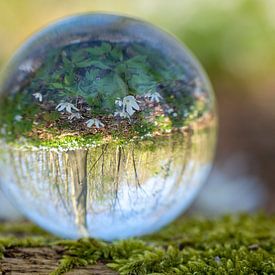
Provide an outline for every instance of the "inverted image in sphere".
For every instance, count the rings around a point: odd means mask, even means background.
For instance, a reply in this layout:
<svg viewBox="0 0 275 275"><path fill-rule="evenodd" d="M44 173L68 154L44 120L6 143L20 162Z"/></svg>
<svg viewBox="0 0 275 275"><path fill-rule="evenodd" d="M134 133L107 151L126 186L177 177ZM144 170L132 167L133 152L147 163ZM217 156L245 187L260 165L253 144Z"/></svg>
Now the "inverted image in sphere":
<svg viewBox="0 0 275 275"><path fill-rule="evenodd" d="M211 166L215 143L216 126L215 99L206 75L188 50L172 36L145 22L122 16L102 14L85 14L64 19L42 30L28 40L17 52L7 65L2 75L0 85L0 186L9 199L29 218L47 230L62 237L75 238L89 236L109 240L120 239L150 233L169 223L184 211L190 204L207 176Z"/></svg>

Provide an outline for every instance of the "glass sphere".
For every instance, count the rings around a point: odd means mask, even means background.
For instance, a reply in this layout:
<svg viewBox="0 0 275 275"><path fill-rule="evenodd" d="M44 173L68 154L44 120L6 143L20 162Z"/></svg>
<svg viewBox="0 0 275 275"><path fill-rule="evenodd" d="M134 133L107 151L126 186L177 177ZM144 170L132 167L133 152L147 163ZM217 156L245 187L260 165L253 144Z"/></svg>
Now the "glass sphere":
<svg viewBox="0 0 275 275"><path fill-rule="evenodd" d="M2 75L0 87L0 171L1 187L10 200L29 218L47 230L62 237L73 238L88 236L109 240L120 239L150 233L172 221L189 206L205 179L210 169L215 145L216 121L214 96L206 76L196 60L184 46L172 36L145 22L126 17L106 14L85 14L64 19L42 30L29 39L17 52L7 65Z"/></svg>

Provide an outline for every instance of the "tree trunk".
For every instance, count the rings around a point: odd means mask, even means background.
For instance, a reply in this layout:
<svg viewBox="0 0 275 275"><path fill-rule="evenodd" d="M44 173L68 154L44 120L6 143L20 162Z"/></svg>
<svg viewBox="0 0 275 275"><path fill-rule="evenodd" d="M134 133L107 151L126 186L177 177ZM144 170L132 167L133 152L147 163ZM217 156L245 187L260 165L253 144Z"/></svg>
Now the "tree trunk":
<svg viewBox="0 0 275 275"><path fill-rule="evenodd" d="M81 235L82 236L89 236L87 229L87 187L88 189L87 182L87 154L88 154L86 150L75 150L77 151L72 151L68 153L69 161L69 171L71 180L72 188L72 201L75 217L75 221Z"/></svg>

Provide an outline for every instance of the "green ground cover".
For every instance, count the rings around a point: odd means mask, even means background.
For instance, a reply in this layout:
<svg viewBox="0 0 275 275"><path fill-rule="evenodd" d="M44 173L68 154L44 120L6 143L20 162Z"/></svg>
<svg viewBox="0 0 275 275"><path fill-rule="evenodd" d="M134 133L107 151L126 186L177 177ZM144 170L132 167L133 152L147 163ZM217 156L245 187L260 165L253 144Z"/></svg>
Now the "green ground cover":
<svg viewBox="0 0 275 275"><path fill-rule="evenodd" d="M31 224L1 224L0 229L0 245L1 257L5 257L5 250L14 247L53 247L57 244L64 247L65 251L57 269L51 274L61 274L75 268L103 261L106 265L120 274L275 274L275 216L258 215L227 216L212 220L196 218L182 218L159 232L145 237L109 243L91 239L84 239L76 241L61 240L49 235Z"/></svg>

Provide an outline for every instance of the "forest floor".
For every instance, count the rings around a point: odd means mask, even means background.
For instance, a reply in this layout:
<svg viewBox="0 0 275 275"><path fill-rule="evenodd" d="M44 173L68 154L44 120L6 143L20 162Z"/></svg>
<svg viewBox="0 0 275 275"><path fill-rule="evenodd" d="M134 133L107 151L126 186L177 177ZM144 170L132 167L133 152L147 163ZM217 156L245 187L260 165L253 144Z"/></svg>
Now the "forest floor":
<svg viewBox="0 0 275 275"><path fill-rule="evenodd" d="M145 237L109 243L92 239L82 239L77 241L61 240L46 233L32 224L26 222L20 223L0 223L0 274L50 274L54 275L61 274L275 274L275 216L267 216L262 214L252 215L244 215L227 216L212 220L197 218L182 218L157 233Z"/></svg>

